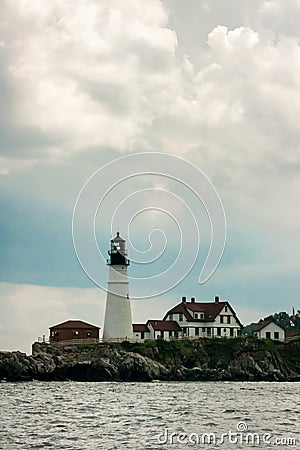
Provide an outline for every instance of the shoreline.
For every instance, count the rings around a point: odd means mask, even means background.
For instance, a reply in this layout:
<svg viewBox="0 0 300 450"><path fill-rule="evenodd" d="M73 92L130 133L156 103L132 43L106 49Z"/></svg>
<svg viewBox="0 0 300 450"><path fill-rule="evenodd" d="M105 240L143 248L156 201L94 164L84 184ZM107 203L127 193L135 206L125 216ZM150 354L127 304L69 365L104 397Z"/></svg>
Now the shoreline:
<svg viewBox="0 0 300 450"><path fill-rule="evenodd" d="M229 339L209 339L201 338L197 340L167 341L159 340L140 343L132 343L125 341L121 343L107 343L61 346L43 343L34 343L32 347L32 356L18 351L10 352L0 352L0 380L5 382L34 381L104 381L127 382L178 381L239 381L254 382L261 381L296 382L300 380L300 339L284 343L265 340L247 336Z"/></svg>

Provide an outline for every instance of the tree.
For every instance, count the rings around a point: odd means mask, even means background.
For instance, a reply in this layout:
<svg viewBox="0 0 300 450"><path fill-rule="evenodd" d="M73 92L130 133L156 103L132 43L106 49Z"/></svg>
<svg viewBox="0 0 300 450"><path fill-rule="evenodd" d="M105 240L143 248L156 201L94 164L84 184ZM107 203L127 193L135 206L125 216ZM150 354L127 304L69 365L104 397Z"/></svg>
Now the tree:
<svg viewBox="0 0 300 450"><path fill-rule="evenodd" d="M264 318L264 321L269 320L271 320L278 324L280 326L287 330L291 330L293 328L291 324L291 320L290 315L286 312L278 312L280 313L275 313L271 315Z"/></svg>
<svg viewBox="0 0 300 450"><path fill-rule="evenodd" d="M294 320L287 312L282 312L274 313L260 320L256 323L252 323L244 327L241 334L252 334L253 331L257 326L266 321L272 321L276 323L283 328L288 331L295 331L300 330L300 310L297 310L297 314Z"/></svg>

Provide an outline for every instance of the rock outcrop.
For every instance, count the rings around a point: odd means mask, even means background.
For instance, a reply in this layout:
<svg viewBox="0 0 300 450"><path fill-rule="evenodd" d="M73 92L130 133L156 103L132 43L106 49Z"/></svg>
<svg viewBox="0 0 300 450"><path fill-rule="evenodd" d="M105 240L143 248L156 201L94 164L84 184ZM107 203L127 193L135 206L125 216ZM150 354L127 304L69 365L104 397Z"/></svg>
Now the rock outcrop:
<svg viewBox="0 0 300 450"><path fill-rule="evenodd" d="M148 381L157 380L190 381L300 381L300 338L288 343L278 343L246 337L242 337L234 339L206 339L174 341L147 341L143 343L109 343L69 346L61 346L42 343L33 343L32 357L20 352L0 352L0 380L15 381L39 380L114 381Z"/></svg>

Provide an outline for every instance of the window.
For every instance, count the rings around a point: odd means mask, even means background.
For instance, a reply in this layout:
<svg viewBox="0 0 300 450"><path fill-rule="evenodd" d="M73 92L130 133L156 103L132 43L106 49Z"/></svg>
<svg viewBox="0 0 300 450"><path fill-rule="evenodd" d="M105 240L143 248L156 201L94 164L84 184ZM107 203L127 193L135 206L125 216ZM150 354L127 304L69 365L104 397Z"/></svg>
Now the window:
<svg viewBox="0 0 300 450"><path fill-rule="evenodd" d="M144 331L142 331L141 334L141 339L144 339Z"/></svg>
<svg viewBox="0 0 300 450"><path fill-rule="evenodd" d="M224 308L225 312L229 311L228 310L228 308L226 304Z"/></svg>
<svg viewBox="0 0 300 450"><path fill-rule="evenodd" d="M80 333L76 330L73 330L73 334L74 336L78 336L79 334Z"/></svg>
<svg viewBox="0 0 300 450"><path fill-rule="evenodd" d="M160 336L163 340L164 336L164 331L161 331L160 334Z"/></svg>
<svg viewBox="0 0 300 450"><path fill-rule="evenodd" d="M274 332L274 339L279 339L279 332Z"/></svg>
<svg viewBox="0 0 300 450"><path fill-rule="evenodd" d="M195 320L196 319L198 318L198 314L196 312L194 315Z"/></svg>
<svg viewBox="0 0 300 450"><path fill-rule="evenodd" d="M169 320L173 320L173 314L169 314Z"/></svg>
<svg viewBox="0 0 300 450"><path fill-rule="evenodd" d="M266 332L266 337L267 339L271 339L271 332Z"/></svg>
<svg viewBox="0 0 300 450"><path fill-rule="evenodd" d="M209 327L207 327L207 334L210 335L211 335L211 328Z"/></svg>
<svg viewBox="0 0 300 450"><path fill-rule="evenodd" d="M183 315L181 312L179 315L179 321L183 321Z"/></svg>
<svg viewBox="0 0 300 450"><path fill-rule="evenodd" d="M173 337L172 336L172 331L169 331L169 338Z"/></svg>
<svg viewBox="0 0 300 450"><path fill-rule="evenodd" d="M233 337L234 335L234 329L232 328L230 328L230 336Z"/></svg>
<svg viewBox="0 0 300 450"><path fill-rule="evenodd" d="M217 336L221 336L221 328L218 327L217 330Z"/></svg>
<svg viewBox="0 0 300 450"><path fill-rule="evenodd" d="M229 314L227 317L227 324L230 324L231 322L231 317Z"/></svg>
<svg viewBox="0 0 300 450"><path fill-rule="evenodd" d="M187 333L187 329L188 328L184 327L182 329L183 334L186 335Z"/></svg>
<svg viewBox="0 0 300 450"><path fill-rule="evenodd" d="M199 329L197 326L195 329L195 336L199 336Z"/></svg>
<svg viewBox="0 0 300 450"><path fill-rule="evenodd" d="M204 313L200 313L200 319L204 319Z"/></svg>
<svg viewBox="0 0 300 450"><path fill-rule="evenodd" d="M202 329L203 334L204 332L205 334L206 329L204 326Z"/></svg>
<svg viewBox="0 0 300 450"><path fill-rule="evenodd" d="M87 337L91 337L92 334L91 331L87 331Z"/></svg>
<svg viewBox="0 0 300 450"><path fill-rule="evenodd" d="M224 323L224 316L222 315L220 315L220 323Z"/></svg>

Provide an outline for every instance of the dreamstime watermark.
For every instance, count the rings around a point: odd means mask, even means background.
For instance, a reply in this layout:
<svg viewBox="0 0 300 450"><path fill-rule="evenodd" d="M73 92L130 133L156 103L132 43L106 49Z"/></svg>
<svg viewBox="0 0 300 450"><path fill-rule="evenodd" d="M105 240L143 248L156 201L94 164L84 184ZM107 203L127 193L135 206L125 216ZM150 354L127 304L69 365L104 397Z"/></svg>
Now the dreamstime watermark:
<svg viewBox="0 0 300 450"><path fill-rule="evenodd" d="M205 432L200 434L196 433L173 432L166 427L163 432L158 435L156 442L160 445L186 445L190 446L207 445L228 446L229 444L250 446L255 445L265 446L269 445L278 446L296 446L297 442L297 438L290 436L275 436L270 433L263 433L249 432L248 429L247 422L237 422L236 431L230 430L224 433Z"/></svg>
<svg viewBox="0 0 300 450"><path fill-rule="evenodd" d="M105 290L107 280L100 276L99 265L106 262L106 248L99 248L96 235L96 216L107 220L109 214L111 238L117 231L122 231L125 235L129 249L129 256L132 263L143 264L150 264L157 261L170 246L167 235L161 227L154 227L148 234L149 249L141 251L136 248L131 231L132 223L141 215L149 212L162 214L172 221L178 235L178 251L174 259L158 273L133 278L129 273L129 280L134 282L135 291L142 293L131 298L149 298L165 293L181 282L190 272L194 266L198 256L200 244L200 233L196 215L200 208L204 209L209 221L211 235L206 259L199 273L199 283L205 283L216 270L223 254L226 240L226 221L224 209L220 198L213 184L198 167L182 158L168 154L151 152L133 154L119 158L101 167L86 181L79 194L73 211L72 230L74 248L79 262L86 273L98 286ZM141 187L143 180L155 179L154 186ZM191 205L182 195L183 190L192 200ZM156 243L157 249L153 244L154 233L157 238Z"/></svg>

